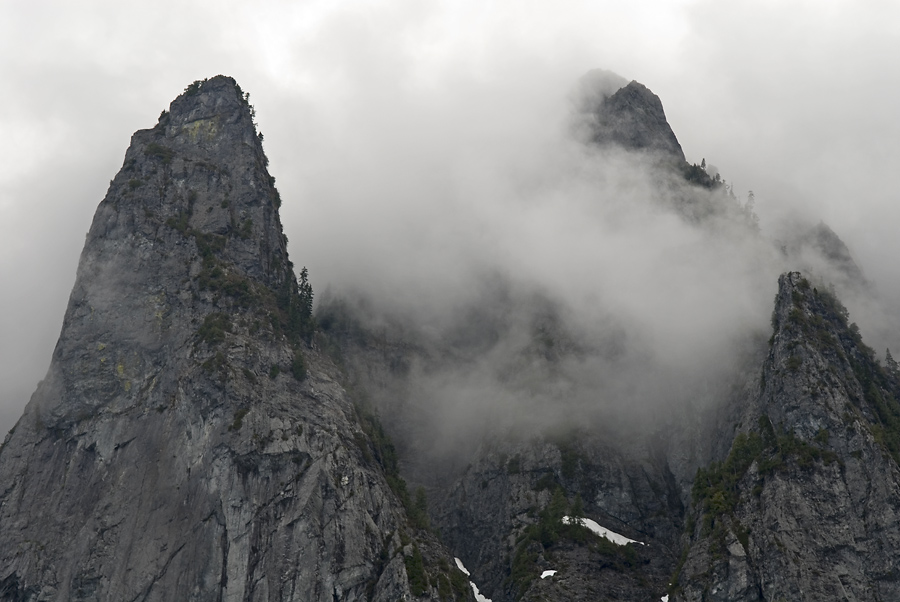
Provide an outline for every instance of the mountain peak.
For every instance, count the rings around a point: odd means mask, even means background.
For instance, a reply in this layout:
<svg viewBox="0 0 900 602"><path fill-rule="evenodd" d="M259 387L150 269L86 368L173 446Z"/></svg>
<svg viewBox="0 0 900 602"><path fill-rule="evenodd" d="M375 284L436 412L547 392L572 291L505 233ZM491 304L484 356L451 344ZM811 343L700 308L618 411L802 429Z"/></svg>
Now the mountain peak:
<svg viewBox="0 0 900 602"><path fill-rule="evenodd" d="M194 599L199 600L392 600L422 598L421 583L449 581L450 557L430 535L410 525L405 502L409 496L393 465L376 462L373 455L387 443L374 416L364 418L340 383L338 368L313 345L312 294L303 272L299 284L289 261L278 212L279 201L246 96L231 78L220 76L190 85L153 128L134 133L123 165L98 208L86 240L59 340L47 373L0 452L0 600ZM451 599L470 599L463 579Z"/></svg>
<svg viewBox="0 0 900 602"><path fill-rule="evenodd" d="M79 355L86 346L109 346L112 340L148 365L164 360L162 349L182 346L195 335L194 322L245 312L254 304L280 302L273 311L280 316L296 294L297 286L278 212L280 199L253 123L253 109L233 79L219 76L192 84L165 111L155 127L134 133L123 165L97 209L80 258L76 282L69 303L47 386L76 387L83 393L64 400L54 395L38 396L53 407L54 422L65 424L95 411L120 404L123 400L110 400L107 378L90 379L72 370L67 358ZM93 367L103 376L108 372L105 361ZM130 403L138 401L132 395L123 396Z"/></svg>
<svg viewBox="0 0 900 602"><path fill-rule="evenodd" d="M267 169L268 162L253 120L255 112L238 84L231 77L221 76L192 83L161 115L156 127L136 132L126 153L123 167L113 180L106 197L99 207L84 252L89 253L93 246L105 246L110 239L125 238L137 234L153 237L155 244L178 247L186 238L197 246L199 254L208 260L210 244L214 253L246 274L271 285L281 283L288 265L286 247L278 212L281 200Z"/></svg>
<svg viewBox="0 0 900 602"><path fill-rule="evenodd" d="M249 94L245 94L233 78L219 75L210 79L198 80L189 85L170 105L169 110L162 113L154 133L163 135L178 147L182 146L212 152L231 145L244 146L260 155L260 159L266 163L254 122L255 112L249 101Z"/></svg>
<svg viewBox="0 0 900 602"><path fill-rule="evenodd" d="M641 83L633 80L609 95L605 95L586 108L591 120L591 141L599 145L616 144L628 150L650 151L676 157L681 163L685 161L683 151L672 129L668 123L659 97Z"/></svg>
<svg viewBox="0 0 900 602"><path fill-rule="evenodd" d="M219 115L233 115L239 111L246 110L249 115L248 95L244 94L240 87L233 78L221 74L209 79L198 80L189 85L170 105L169 112L173 118L185 123L199 119L209 118Z"/></svg>
<svg viewBox="0 0 900 602"><path fill-rule="evenodd" d="M690 544L672 589L671 600L696 602L709 599L708 592L721 592L721 600L759 600L761 592L777 592L787 599L834 599L833 591L845 591L847 599L897 599L896 555L883 554L900 535L895 512L900 452L900 407L896 374L881 367L853 324L848 324L848 312L830 290L821 289L798 271L781 275L772 320L774 331L758 384L749 390L728 458L699 470L692 490L693 508L688 523ZM783 572L788 552L794 572ZM836 556L833 550L849 551Z"/></svg>

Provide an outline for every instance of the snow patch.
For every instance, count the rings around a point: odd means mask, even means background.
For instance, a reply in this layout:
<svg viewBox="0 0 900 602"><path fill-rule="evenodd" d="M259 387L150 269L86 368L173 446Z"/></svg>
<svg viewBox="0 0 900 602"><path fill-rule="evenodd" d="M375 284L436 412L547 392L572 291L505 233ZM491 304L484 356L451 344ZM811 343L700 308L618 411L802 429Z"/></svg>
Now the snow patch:
<svg viewBox="0 0 900 602"><path fill-rule="evenodd" d="M471 587L472 587L475 598L477 602L493 602L484 596L480 593L478 587L474 583L470 582Z"/></svg>
<svg viewBox="0 0 900 602"><path fill-rule="evenodd" d="M667 593L665 596L661 597L661 602L668 602L669 598L669 596Z"/></svg>
<svg viewBox="0 0 900 602"><path fill-rule="evenodd" d="M554 576L558 571L556 570L546 570L544 571L543 571L540 577L541 579L545 579L545 578Z"/></svg>
<svg viewBox="0 0 900 602"><path fill-rule="evenodd" d="M469 581L469 583L472 588L475 598L477 602L491 602L493 601L481 594L477 586L473 582ZM470 573L465 567L460 559L456 557L454 557L455 562L459 570L469 577Z"/></svg>
<svg viewBox="0 0 900 602"><path fill-rule="evenodd" d="M603 527L591 519L581 517L579 518L564 516L563 523L568 524L581 524L596 534L607 539L612 542L618 545L625 545L629 543L637 543L641 545L646 545L645 543L628 538Z"/></svg>
<svg viewBox="0 0 900 602"><path fill-rule="evenodd" d="M470 573L465 567L460 559L455 557L454 559L456 564L460 571L461 571L467 576L471 575L470 574Z"/></svg>

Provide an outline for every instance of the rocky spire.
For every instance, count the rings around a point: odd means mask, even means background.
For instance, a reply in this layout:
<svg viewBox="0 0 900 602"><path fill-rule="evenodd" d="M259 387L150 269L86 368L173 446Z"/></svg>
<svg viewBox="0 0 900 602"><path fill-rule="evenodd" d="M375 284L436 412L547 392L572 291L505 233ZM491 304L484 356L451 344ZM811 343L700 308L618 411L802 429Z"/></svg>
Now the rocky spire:
<svg viewBox="0 0 900 602"><path fill-rule="evenodd" d="M693 488L693 512L688 522L690 547L672 589L672 601L726 600L831 599L888 600L900 597L896 543L900 537L900 511L896 502L900 493L900 382L876 362L873 351L864 345L855 324L848 324L847 309L830 293L796 272L781 275L773 318L773 334L754 398L746 406L729 457L698 472Z"/></svg>
<svg viewBox="0 0 900 602"><path fill-rule="evenodd" d="M264 321L283 332L296 286L278 214L279 197L253 123L253 110L234 79L220 76L190 85L152 129L135 132L125 156L125 161L96 212L82 255L51 371L43 386L79 392L60 406L63 396L49 396L43 403L50 423L138 403L136 395L116 396L116 379L130 387L166 387L172 372L162 368L172 360L171 352L191 344L191 358L206 361L217 349L193 341L199 335L202 342L223 337L220 332L234 332L238 323L253 324ZM100 358L84 356L88 348Z"/></svg>
<svg viewBox="0 0 900 602"><path fill-rule="evenodd" d="M685 162L684 153L672 129L668 123L660 98L642 84L633 81L611 93L609 87L603 89L604 93L596 95L593 102L584 103L582 109L589 118L590 140L599 146L614 144L625 149L654 152L678 160L679 166Z"/></svg>
<svg viewBox="0 0 900 602"><path fill-rule="evenodd" d="M278 215L279 200L253 120L253 109L233 78L218 76L189 86L152 129L135 132L121 168L94 216L51 367L0 452L0 600L378 600L404 599L414 593L436 598L438 582L452 583L448 556L430 536L409 524L403 505L405 490L373 418L355 406L339 383L339 370L314 346L308 287L297 287ZM449 597L466 600L471 595L464 582Z"/></svg>

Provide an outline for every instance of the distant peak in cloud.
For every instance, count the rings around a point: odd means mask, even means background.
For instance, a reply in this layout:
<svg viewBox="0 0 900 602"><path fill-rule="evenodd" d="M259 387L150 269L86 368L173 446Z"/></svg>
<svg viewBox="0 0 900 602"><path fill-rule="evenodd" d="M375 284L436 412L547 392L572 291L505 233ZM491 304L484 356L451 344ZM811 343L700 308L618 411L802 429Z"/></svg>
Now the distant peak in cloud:
<svg viewBox="0 0 900 602"><path fill-rule="evenodd" d="M595 97L593 105L585 105L584 110L590 116L590 141L600 145L615 144L628 150L651 151L673 156L681 162L685 161L683 150L666 118L662 103L658 96L638 81L632 81L610 95L599 98Z"/></svg>

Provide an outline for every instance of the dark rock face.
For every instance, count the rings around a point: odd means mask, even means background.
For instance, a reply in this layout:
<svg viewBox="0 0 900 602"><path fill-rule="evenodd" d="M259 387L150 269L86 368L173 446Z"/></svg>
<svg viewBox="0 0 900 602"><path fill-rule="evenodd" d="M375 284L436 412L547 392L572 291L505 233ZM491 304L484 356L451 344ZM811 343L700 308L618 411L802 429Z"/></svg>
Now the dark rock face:
<svg viewBox="0 0 900 602"><path fill-rule="evenodd" d="M846 311L833 296L814 287L797 272L781 276L774 317L775 330L756 394L746 405L739 433L725 462L700 472L694 486L694 510L690 532L690 550L679 576L676 600L890 600L900 598L896 551L900 538L900 471L897 466L900 384L895 373L882 368L847 320Z"/></svg>
<svg viewBox="0 0 900 602"><path fill-rule="evenodd" d="M684 163L685 159L682 149L674 133L668 123L659 97L642 84L633 81L608 96L600 95L601 100L592 107L585 107L591 119L590 126L590 140L599 145L616 145L627 150L647 151L657 153Z"/></svg>
<svg viewBox="0 0 900 602"><path fill-rule="evenodd" d="M456 481L434 510L446 542L473 572L473 579L492 600L596 600L601 594L627 600L658 599L666 590L677 555L683 510L678 488L663 456L620 447L600 435L570 434L564 438L534 439L485 454ZM576 498L581 504L579 515L590 517L603 526L646 545L612 546L586 536L584 541L571 540L566 533L538 533L546 521L537 510L558 504L564 491L566 495L566 514L572 513ZM563 569L551 579L539 579L540 571Z"/></svg>
<svg viewBox="0 0 900 602"><path fill-rule="evenodd" d="M500 380L515 394L551 380L561 363L588 353L617 353L616 332L597 350L568 327L552 298L505 289L502 279L455 328L436 336L366 315L339 300L319 312L321 330L314 333L307 292L294 275L277 211L280 204L246 97L232 79L220 76L188 87L152 129L137 132L90 228L52 365L0 453L0 601L47 600L469 600L474 597L444 544L472 570L472 579L493 602L521 600L659 600L668 589L671 601L900 600L896 550L900 544L900 374L895 363L880 367L832 293L794 272L780 277L769 347L761 340L716 407L638 432L618 432L617 422L561 423L525 432L484 431L483 439L447 459L436 454L430 400L411 375L440 375L444 364L478 365L500 341L516 341ZM662 158L667 186L678 177L685 202L674 208L701 225L736 218L722 208L715 183L692 177L658 98L642 85L597 72L584 88L592 142ZM865 282L846 247L826 225L797 236L788 258L813 255L852 282ZM422 507L412 503L398 471L398 457L407 479L427 487L432 521L444 543L423 527ZM580 515L638 542L619 546L561 518ZM396 454L370 407L348 393L344 382L370 400L399 445ZM342 351L340 369L321 348Z"/></svg>
<svg viewBox="0 0 900 602"><path fill-rule="evenodd" d="M334 364L318 351L302 313L303 297L289 261L278 215L279 201L245 95L231 78L220 76L188 87L154 128L137 132L91 226L51 367L0 452L0 600L397 600L419 595L445 599L470 599L471 593L447 567L452 561L431 537L410 527L402 505L386 481L384 467Z"/></svg>

